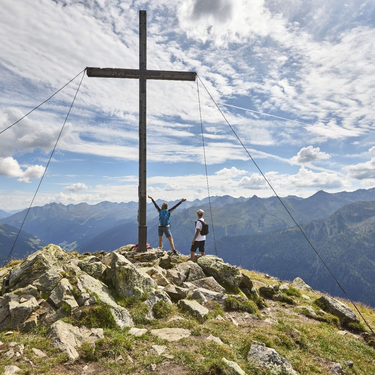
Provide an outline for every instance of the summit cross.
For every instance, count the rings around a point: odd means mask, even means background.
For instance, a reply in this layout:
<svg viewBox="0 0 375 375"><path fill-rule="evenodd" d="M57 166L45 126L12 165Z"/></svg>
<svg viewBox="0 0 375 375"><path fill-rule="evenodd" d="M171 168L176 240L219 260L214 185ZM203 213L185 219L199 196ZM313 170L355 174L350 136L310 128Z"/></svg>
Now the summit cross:
<svg viewBox="0 0 375 375"><path fill-rule="evenodd" d="M147 175L146 124L146 83L148 79L159 80L170 80L195 81L197 73L193 72L165 71L155 70L147 70L147 12L142 9L139 13L139 69L104 68L86 67L87 77L116 78L122 78L139 79L139 174L138 197L139 206L138 207L138 251L147 251L147 224L146 211L147 201L146 197L147 183Z"/></svg>

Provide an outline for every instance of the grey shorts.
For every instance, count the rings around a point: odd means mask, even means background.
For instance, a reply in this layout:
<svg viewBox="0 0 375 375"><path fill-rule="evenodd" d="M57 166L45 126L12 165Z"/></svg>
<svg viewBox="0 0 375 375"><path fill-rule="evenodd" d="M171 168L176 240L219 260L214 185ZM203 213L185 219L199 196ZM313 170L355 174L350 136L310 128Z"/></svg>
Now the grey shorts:
<svg viewBox="0 0 375 375"><path fill-rule="evenodd" d="M171 233L170 228L169 226L159 226L158 229L158 233L159 237L163 236L163 232L165 234L167 238L171 237Z"/></svg>

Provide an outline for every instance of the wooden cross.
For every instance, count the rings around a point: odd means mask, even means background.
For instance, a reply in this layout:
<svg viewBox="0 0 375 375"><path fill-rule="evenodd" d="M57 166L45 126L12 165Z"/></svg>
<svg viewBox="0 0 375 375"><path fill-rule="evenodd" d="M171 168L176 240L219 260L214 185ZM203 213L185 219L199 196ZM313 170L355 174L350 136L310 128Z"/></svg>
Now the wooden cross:
<svg viewBox="0 0 375 375"><path fill-rule="evenodd" d="M139 226L138 233L138 251L147 251L147 244L146 195L147 160L146 143L146 82L148 79L161 80L172 80L195 81L196 77L196 72L179 72L169 71L147 70L147 16L146 11L142 10L139 13L139 70L129 69L107 68L101 68L87 67L86 70L88 77L117 78L126 78L139 79L139 175L138 198L139 202L138 215L138 222Z"/></svg>

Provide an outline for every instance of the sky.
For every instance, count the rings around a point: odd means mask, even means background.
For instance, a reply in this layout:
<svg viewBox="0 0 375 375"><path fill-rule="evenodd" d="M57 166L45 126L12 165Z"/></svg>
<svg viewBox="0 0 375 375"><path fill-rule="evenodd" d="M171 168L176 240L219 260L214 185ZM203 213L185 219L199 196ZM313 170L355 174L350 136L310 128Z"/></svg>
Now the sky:
<svg viewBox="0 0 375 375"><path fill-rule="evenodd" d="M66 204L138 201L138 135L139 117L138 79L88 78L84 71L86 67L101 67L139 69L139 10L147 10L147 68L151 70L194 71L199 75L197 82L148 80L147 88L147 194L168 201L184 198L191 200L221 195L270 197L273 193L260 171L280 196L308 197L321 190L331 193L375 187L375 105L375 2L362 0L150 0L1 0L0 16L0 132L20 119L72 80L66 87L29 115L0 134L0 209L10 211L28 207L44 173L44 177L33 205L38 206L53 202ZM50 163L49 158L62 132ZM68 110L77 95L68 118Z"/></svg>

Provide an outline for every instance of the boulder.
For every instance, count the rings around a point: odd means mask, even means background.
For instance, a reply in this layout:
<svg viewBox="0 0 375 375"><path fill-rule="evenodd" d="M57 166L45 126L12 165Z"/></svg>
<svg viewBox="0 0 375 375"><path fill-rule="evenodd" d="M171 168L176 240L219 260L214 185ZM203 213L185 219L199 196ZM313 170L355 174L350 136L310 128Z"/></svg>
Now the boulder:
<svg viewBox="0 0 375 375"><path fill-rule="evenodd" d="M217 292L203 288L197 288L193 293L191 297L192 299L204 301L204 303L207 301L213 301L217 302L222 305L225 303L225 299L228 295L221 292Z"/></svg>
<svg viewBox="0 0 375 375"><path fill-rule="evenodd" d="M148 306L149 307L149 311L146 317L148 319L154 319L153 308L153 307L157 302L162 301L169 304L172 304L171 300L168 294L163 290L154 290L148 294L147 299L145 302Z"/></svg>
<svg viewBox="0 0 375 375"><path fill-rule="evenodd" d="M56 286L52 291L49 297L49 300L53 302L54 305L58 308L59 308L65 303L69 305L72 311L73 310L79 307L79 306L74 297L72 291L73 293L73 288L68 279L64 278L59 281L59 282Z"/></svg>
<svg viewBox="0 0 375 375"><path fill-rule="evenodd" d="M197 264L189 260L189 261L182 263L175 267L175 269L184 275L184 283L185 281L189 282L200 279L205 278L206 276L201 267Z"/></svg>
<svg viewBox="0 0 375 375"><path fill-rule="evenodd" d="M11 365L9 366L5 366L4 369L4 374L2 375L13 375L18 373L22 371L18 366Z"/></svg>
<svg viewBox="0 0 375 375"><path fill-rule="evenodd" d="M206 256L198 258L198 264L203 270L207 274L214 277L219 283L226 287L229 291L238 292L240 284L242 280L242 275L238 267L225 263L222 259L211 255Z"/></svg>
<svg viewBox="0 0 375 375"><path fill-rule="evenodd" d="M211 277L207 277L190 282L198 287L199 287L217 292L222 293L226 292L225 291L225 288L224 288L216 281L214 277L210 276Z"/></svg>
<svg viewBox="0 0 375 375"><path fill-rule="evenodd" d="M169 283L168 279L164 276L165 270L158 266L153 266L155 267L148 267L143 271L145 272L158 284L156 285L165 286L169 284Z"/></svg>
<svg viewBox="0 0 375 375"><path fill-rule="evenodd" d="M59 320L52 325L49 330L48 333L51 338L51 342L52 346L59 348L62 352L67 354L71 362L73 362L79 358L79 353L78 355L77 348L81 346L83 342L87 342L93 346L95 346L95 342L99 339L103 339L104 337L103 329L99 328L95 328L89 329L85 327L76 327L72 325Z"/></svg>
<svg viewBox="0 0 375 375"><path fill-rule="evenodd" d="M183 299L184 299L188 296L189 292L189 289L183 288L170 284L164 288L164 290L170 297L173 301L177 301Z"/></svg>
<svg viewBox="0 0 375 375"><path fill-rule="evenodd" d="M276 350L260 345L252 345L248 354L248 360L252 362L257 366L268 371L273 374L278 375L299 375L293 368L291 364L284 358L279 355Z"/></svg>
<svg viewBox="0 0 375 375"><path fill-rule="evenodd" d="M83 290L87 291L90 295L95 296L102 302L108 305L115 320L117 325L121 329L125 327L132 327L134 324L132 319L127 309L117 304L116 301L108 287L102 282L94 278L87 274L83 274L78 277L78 282L77 287L79 290Z"/></svg>
<svg viewBox="0 0 375 375"><path fill-rule="evenodd" d="M190 330L181 328L164 328L160 329L155 329L151 330L151 334L152 334L160 338L160 339L164 339L170 342L174 342L178 341L183 338L189 337L191 334Z"/></svg>
<svg viewBox="0 0 375 375"><path fill-rule="evenodd" d="M153 279L147 274L134 266L129 260L120 254L114 253L111 263L112 281L117 293L121 297L138 299L142 299L145 294L158 286Z"/></svg>
<svg viewBox="0 0 375 375"><path fill-rule="evenodd" d="M232 361L227 360L226 358L222 358L222 361L226 364L227 368L225 374L230 375L246 375L246 373L242 370L238 364Z"/></svg>
<svg viewBox="0 0 375 375"><path fill-rule="evenodd" d="M299 277L298 277L294 279L292 285L293 283L293 286L299 289L306 291L312 291L314 290Z"/></svg>
<svg viewBox="0 0 375 375"><path fill-rule="evenodd" d="M1 299L0 306L0 320L2 320L0 324L0 331L6 329L22 329L24 323L39 306L37 301L34 296L20 296L13 294L8 293Z"/></svg>
<svg viewBox="0 0 375 375"><path fill-rule="evenodd" d="M268 299L272 299L274 295L276 295L278 291L278 288L275 289L275 287L271 285L266 285L268 286L261 286L259 289L259 294L263 297Z"/></svg>
<svg viewBox="0 0 375 375"><path fill-rule="evenodd" d="M69 255L58 246L51 244L36 252L27 257L22 263L16 265L11 271L9 277L9 286L10 290L27 287L31 284L38 288L41 292L50 293L62 277L63 267L69 260Z"/></svg>
<svg viewBox="0 0 375 375"><path fill-rule="evenodd" d="M349 307L337 300L331 297L327 296L323 296L318 299L318 300L320 304L324 306L325 310L338 317L342 322L347 323L359 322L359 320L356 314Z"/></svg>
<svg viewBox="0 0 375 375"><path fill-rule="evenodd" d="M165 251L162 249L158 248L146 249L148 250L144 252L132 251L126 251L121 250L122 248L115 250L114 252L119 254L127 258L130 262L135 263L135 262L140 263L151 263L161 258L165 255Z"/></svg>
<svg viewBox="0 0 375 375"><path fill-rule="evenodd" d="M107 266L100 261L100 259L94 256L89 256L85 258L78 262L78 266L85 272L91 276L98 279L102 279L105 272L107 268Z"/></svg>
<svg viewBox="0 0 375 375"><path fill-rule="evenodd" d="M195 300L190 300L184 299L179 301L179 304L181 308L188 311L196 317L199 321L203 321L210 311Z"/></svg>
<svg viewBox="0 0 375 375"><path fill-rule="evenodd" d="M187 272L185 272L186 270L181 271L177 269L168 269L166 273L166 277L169 281L178 286L182 286L183 282L186 280L187 276Z"/></svg>

